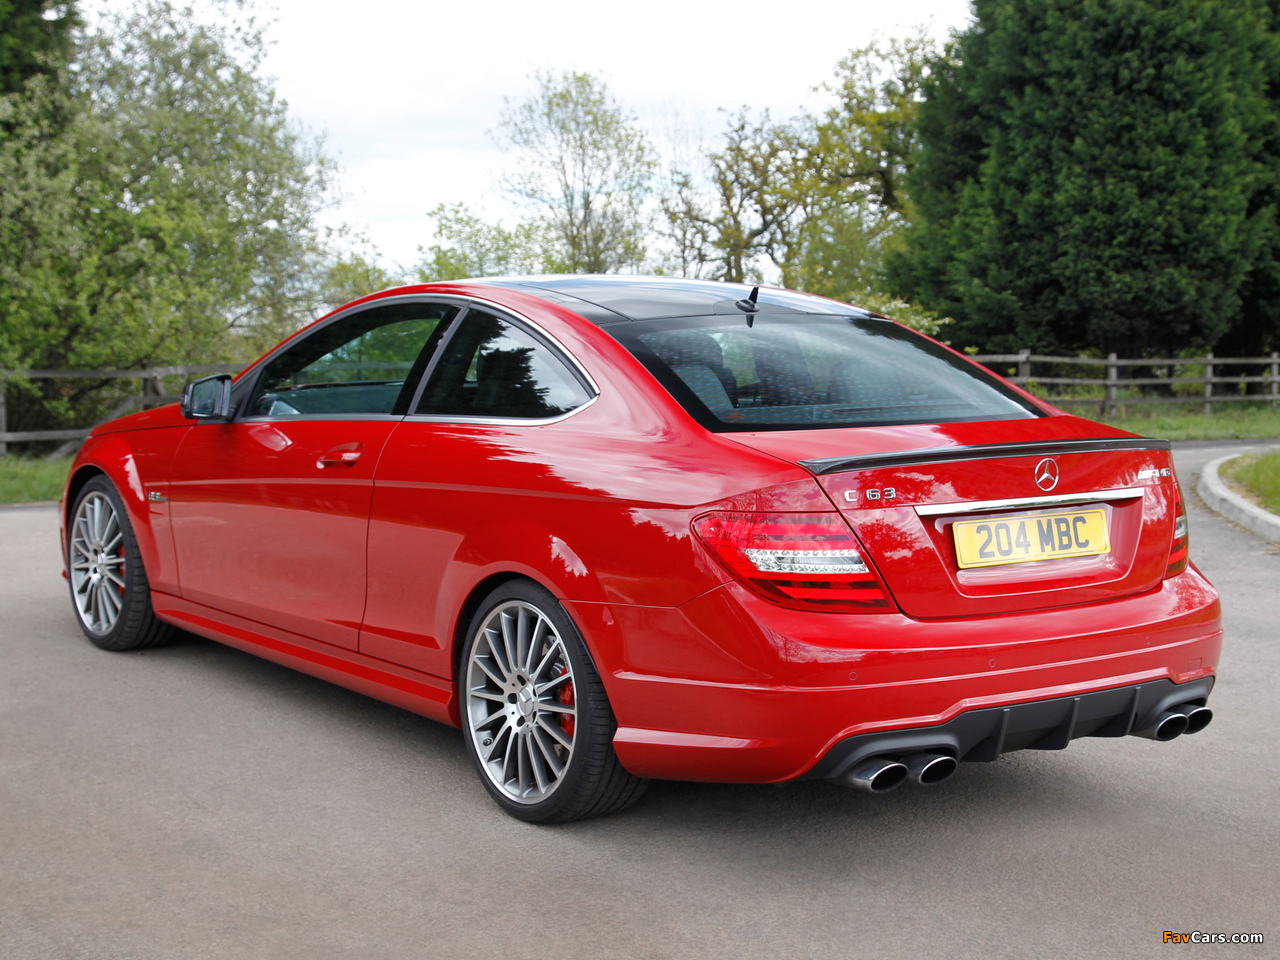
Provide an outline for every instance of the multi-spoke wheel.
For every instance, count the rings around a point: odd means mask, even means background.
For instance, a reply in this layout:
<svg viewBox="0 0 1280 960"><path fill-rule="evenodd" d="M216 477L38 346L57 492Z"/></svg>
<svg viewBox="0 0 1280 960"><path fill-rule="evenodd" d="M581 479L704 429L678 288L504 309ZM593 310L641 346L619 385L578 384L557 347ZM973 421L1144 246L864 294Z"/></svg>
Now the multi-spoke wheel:
<svg viewBox="0 0 1280 960"><path fill-rule="evenodd" d="M156 646L170 639L171 628L156 619L151 607L149 587L134 534L118 492L106 478L99 476L89 481L80 492L75 504L67 533L68 551L67 564L72 600L81 628L93 643L105 649L124 650Z"/></svg>
<svg viewBox="0 0 1280 960"><path fill-rule="evenodd" d="M512 581L498 588L486 600L471 624L461 666L462 712L468 750L489 792L510 813L529 821L562 821L596 816L624 808L639 798L647 782L628 774L618 762L611 743L616 726L601 681L572 622L558 601L542 587L527 581Z"/></svg>

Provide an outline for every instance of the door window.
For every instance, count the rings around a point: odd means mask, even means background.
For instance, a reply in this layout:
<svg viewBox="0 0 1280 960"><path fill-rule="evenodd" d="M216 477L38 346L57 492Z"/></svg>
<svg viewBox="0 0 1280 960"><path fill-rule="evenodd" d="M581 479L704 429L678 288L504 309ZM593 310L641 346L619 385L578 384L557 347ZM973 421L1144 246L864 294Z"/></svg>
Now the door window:
<svg viewBox="0 0 1280 960"><path fill-rule="evenodd" d="M281 417L305 415L404 414L441 333L459 309L447 304L413 303L373 307L323 327L269 362L259 379L247 415Z"/></svg>
<svg viewBox="0 0 1280 960"><path fill-rule="evenodd" d="M448 342L414 412L418 414L476 416L499 418L543 419L562 415L588 402L592 394L572 368L551 347L518 326L489 314L471 311Z"/></svg>

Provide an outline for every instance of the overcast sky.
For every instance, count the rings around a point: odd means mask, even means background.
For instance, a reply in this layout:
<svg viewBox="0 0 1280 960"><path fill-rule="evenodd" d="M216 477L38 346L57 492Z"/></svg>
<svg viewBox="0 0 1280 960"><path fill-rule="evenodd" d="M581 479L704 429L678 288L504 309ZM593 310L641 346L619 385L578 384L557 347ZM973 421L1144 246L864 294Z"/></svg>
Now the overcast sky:
<svg viewBox="0 0 1280 960"><path fill-rule="evenodd" d="M421 2L390 0L365 5L329 0L265 0L258 9L277 18L269 34L275 42L267 66L297 118L325 136L328 150L343 166L346 199L331 218L362 230L388 261L407 265L417 260L417 247L432 238L426 212L442 202L465 201L496 216L510 216L493 183L502 162L487 133L497 124L504 96L518 99L531 88L527 77L533 69L588 71L604 78L616 95L655 133L674 110L711 139L724 123L716 108L769 108L778 119L825 101L811 89L831 77L835 63L850 49L882 36L904 35L923 25L940 39L969 20L969 0L894 0L890 2L827 0L715 3L673 0L613 4L580 0ZM123 0L104 0L114 8Z"/></svg>

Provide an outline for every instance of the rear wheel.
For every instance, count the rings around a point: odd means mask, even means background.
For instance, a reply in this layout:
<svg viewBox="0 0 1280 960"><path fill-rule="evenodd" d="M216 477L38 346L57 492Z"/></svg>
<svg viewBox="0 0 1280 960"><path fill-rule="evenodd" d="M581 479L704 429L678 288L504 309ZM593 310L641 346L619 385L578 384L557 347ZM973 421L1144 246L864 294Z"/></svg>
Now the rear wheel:
<svg viewBox="0 0 1280 960"><path fill-rule="evenodd" d="M106 650L121 651L158 646L171 640L173 628L155 618L151 603L149 586L136 540L123 503L113 484L103 476L97 476L84 485L76 500L68 533L67 569L73 606L81 629L96 646Z"/></svg>
<svg viewBox="0 0 1280 960"><path fill-rule="evenodd" d="M511 815L530 822L561 822L599 816L625 809L640 798L648 782L629 773L620 765L611 743L617 726L598 674L573 623L555 597L539 585L526 581L512 581L491 592L473 619L464 648L460 676L461 709L467 750L488 792Z"/></svg>

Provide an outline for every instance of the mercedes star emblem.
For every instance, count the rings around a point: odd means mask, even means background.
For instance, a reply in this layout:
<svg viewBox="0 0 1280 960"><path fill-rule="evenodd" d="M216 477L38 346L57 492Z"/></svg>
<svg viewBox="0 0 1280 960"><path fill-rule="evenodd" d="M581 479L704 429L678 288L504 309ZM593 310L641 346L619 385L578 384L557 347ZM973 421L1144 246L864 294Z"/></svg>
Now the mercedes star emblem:
<svg viewBox="0 0 1280 960"><path fill-rule="evenodd" d="M1035 481L1038 487L1046 492L1053 491L1059 482L1059 469L1055 460L1051 458L1045 458L1036 465L1034 472Z"/></svg>

